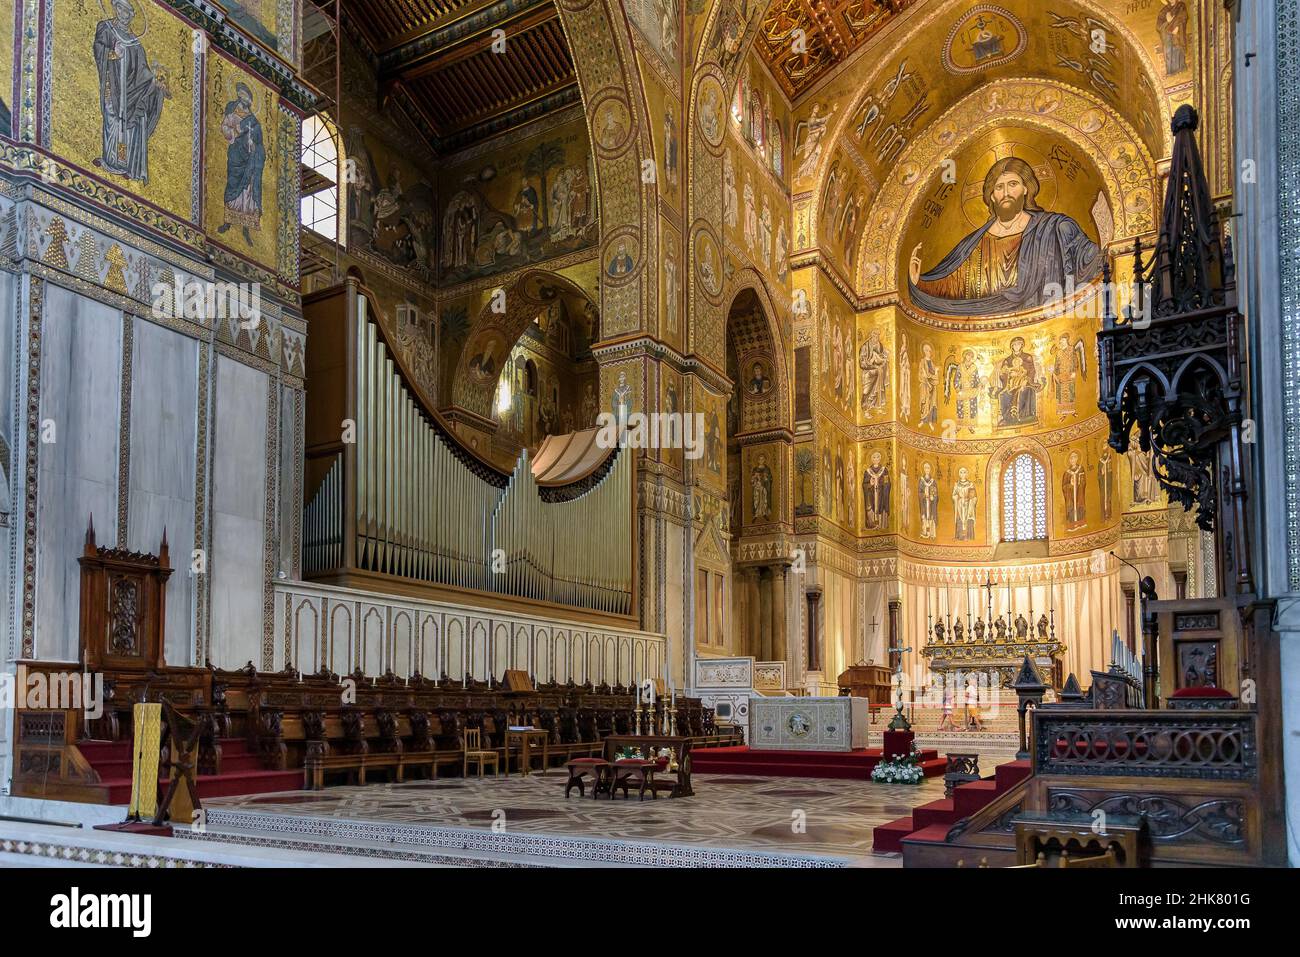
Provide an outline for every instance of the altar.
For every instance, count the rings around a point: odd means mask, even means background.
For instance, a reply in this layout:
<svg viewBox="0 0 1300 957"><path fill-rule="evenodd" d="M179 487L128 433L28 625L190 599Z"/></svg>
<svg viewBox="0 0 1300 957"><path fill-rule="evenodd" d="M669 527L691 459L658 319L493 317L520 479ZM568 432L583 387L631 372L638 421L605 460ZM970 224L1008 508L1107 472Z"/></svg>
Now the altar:
<svg viewBox="0 0 1300 957"><path fill-rule="evenodd" d="M767 698L751 698L749 713L749 746L753 749L768 749L826 751L847 751L866 747L869 717L869 701L860 697L827 697Z"/></svg>
<svg viewBox="0 0 1300 957"><path fill-rule="evenodd" d="M994 617L990 606L988 622L978 617L964 627L959 614L955 619L950 615L929 624L928 631L932 638L921 650L931 672L941 674L954 686L963 686L969 674L996 676L1002 687L1011 687L1026 656L1032 660L1042 676L1054 687L1061 687L1060 663L1066 649L1065 644L1057 639L1053 612L1050 618L1044 613L1034 625L1022 614Z"/></svg>

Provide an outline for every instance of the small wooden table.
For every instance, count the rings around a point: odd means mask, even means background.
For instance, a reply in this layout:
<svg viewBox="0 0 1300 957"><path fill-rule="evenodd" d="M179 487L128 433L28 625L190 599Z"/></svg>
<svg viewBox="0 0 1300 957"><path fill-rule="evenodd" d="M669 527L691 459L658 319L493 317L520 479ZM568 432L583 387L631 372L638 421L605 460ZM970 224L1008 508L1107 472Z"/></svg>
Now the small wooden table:
<svg viewBox="0 0 1300 957"><path fill-rule="evenodd" d="M654 781L650 786L654 791L671 789L671 798L694 796L691 784L691 751L693 742L691 738L682 736L640 735L612 735L604 738L604 759L611 764L619 749L624 747L641 749L642 753L650 753L664 747L672 750L678 764L675 781Z"/></svg>
<svg viewBox="0 0 1300 957"><path fill-rule="evenodd" d="M509 770L509 757L512 746L517 746L519 751L522 775L529 775L531 768L531 757L535 746L534 742L540 742L541 753L543 762L542 771L543 776L549 767L549 732L541 729L531 728L527 729L508 729L505 734L504 741L507 775Z"/></svg>

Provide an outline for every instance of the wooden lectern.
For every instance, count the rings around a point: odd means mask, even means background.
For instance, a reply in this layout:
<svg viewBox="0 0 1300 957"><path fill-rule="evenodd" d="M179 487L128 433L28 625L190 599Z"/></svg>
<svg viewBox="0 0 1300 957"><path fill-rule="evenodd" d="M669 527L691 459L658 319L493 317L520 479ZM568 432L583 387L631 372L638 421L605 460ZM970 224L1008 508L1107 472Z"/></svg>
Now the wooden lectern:
<svg viewBox="0 0 1300 957"><path fill-rule="evenodd" d="M839 674L837 682L842 694L846 693L850 696L867 698L871 704L889 705L890 701L891 678L889 668L872 664L860 664L851 667Z"/></svg>

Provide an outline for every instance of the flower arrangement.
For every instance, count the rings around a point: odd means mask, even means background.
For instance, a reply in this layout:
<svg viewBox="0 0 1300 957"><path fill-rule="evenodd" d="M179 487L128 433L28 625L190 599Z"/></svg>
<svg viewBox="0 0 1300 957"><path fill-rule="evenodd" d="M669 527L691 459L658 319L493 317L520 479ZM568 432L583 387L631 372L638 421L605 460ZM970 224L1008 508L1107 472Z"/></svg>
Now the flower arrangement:
<svg viewBox="0 0 1300 957"><path fill-rule="evenodd" d="M924 781L924 772L920 765L920 753L913 742L910 753L904 756L878 762L872 770L871 781L878 783L918 785Z"/></svg>

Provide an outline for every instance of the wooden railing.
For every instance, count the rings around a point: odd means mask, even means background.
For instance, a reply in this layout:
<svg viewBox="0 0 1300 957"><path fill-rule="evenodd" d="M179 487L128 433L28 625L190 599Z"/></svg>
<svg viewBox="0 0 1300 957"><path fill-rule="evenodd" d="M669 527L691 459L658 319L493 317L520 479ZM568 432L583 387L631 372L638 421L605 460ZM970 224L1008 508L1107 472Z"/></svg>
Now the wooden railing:
<svg viewBox="0 0 1300 957"><path fill-rule="evenodd" d="M1037 773L1152 776L1244 781L1256 779L1255 713L1247 711L1127 711L1059 712L1040 710L1035 713L1035 769Z"/></svg>
<svg viewBox="0 0 1300 957"><path fill-rule="evenodd" d="M1285 842L1279 834L1279 809L1271 806L1257 745L1259 714L1252 710L1088 710L1040 708L1033 714L1033 774L1028 783L1023 809L1065 819L1073 815L1091 815L1104 822L1108 816L1137 815L1144 819L1150 842L1149 864L1271 866L1285 861Z"/></svg>

